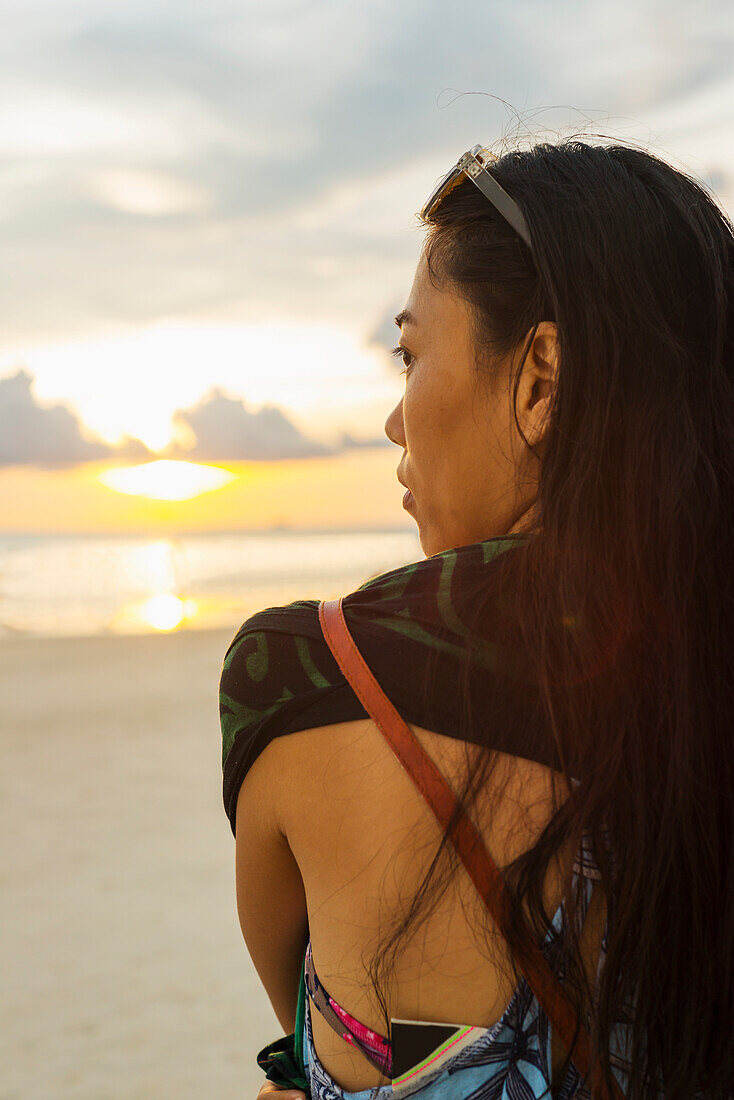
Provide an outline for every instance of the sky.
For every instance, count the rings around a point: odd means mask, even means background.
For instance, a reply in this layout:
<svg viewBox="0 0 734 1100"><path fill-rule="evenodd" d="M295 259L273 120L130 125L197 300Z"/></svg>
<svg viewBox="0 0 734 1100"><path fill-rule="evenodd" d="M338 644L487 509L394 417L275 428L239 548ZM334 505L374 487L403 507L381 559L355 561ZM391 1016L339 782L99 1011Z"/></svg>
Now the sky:
<svg viewBox="0 0 734 1100"><path fill-rule="evenodd" d="M323 511L339 520L339 504L364 478L370 523L399 524L401 492L394 475L403 452L384 435L384 422L403 392L399 368L387 350L399 337L391 318L407 301L422 237L415 214L439 177L475 142L555 140L572 132L637 141L707 183L731 213L734 196L734 27L729 0L702 0L695 11L677 0L553 0L472 0L447 7L436 0L198 0L0 0L0 266L0 530L123 529L140 522L228 528L275 523L279 514L307 523L319 485L330 485ZM232 475L226 485L146 514L152 497L122 492L98 479L105 469L157 461L218 464Z"/></svg>

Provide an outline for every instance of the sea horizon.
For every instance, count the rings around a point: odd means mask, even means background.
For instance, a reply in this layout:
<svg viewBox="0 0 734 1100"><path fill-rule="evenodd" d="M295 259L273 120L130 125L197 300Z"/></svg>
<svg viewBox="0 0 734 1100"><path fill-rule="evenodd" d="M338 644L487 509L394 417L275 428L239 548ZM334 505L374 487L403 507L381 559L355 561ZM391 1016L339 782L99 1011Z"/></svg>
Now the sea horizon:
<svg viewBox="0 0 734 1100"><path fill-rule="evenodd" d="M423 557L417 530L398 526L375 528L299 527L281 524L270 527L157 533L128 531L0 532L0 638L170 633L183 630L238 627L249 615L266 606L274 606L302 598L330 598L338 592L348 592L375 575Z"/></svg>

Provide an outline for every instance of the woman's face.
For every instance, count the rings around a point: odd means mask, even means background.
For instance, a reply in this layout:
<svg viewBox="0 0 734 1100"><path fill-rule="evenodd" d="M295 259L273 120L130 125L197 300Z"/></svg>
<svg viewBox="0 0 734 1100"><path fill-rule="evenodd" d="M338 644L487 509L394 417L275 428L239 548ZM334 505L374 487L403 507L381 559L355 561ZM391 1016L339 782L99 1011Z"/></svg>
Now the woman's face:
<svg viewBox="0 0 734 1100"><path fill-rule="evenodd" d="M409 318L402 324L400 344L407 350L404 394L385 422L387 437L405 450L396 473L413 495L406 507L418 524L421 546L426 556L507 533L533 505L537 491L537 461L519 436L512 417L509 375L512 357L493 365L490 381L479 384L470 327L471 306L448 289L438 289L430 283L425 257L422 253L406 307ZM543 345L534 342L526 362L517 397L518 417L527 435L545 410L549 386L542 383L549 375L547 365L536 353L547 345L548 322L539 325Z"/></svg>

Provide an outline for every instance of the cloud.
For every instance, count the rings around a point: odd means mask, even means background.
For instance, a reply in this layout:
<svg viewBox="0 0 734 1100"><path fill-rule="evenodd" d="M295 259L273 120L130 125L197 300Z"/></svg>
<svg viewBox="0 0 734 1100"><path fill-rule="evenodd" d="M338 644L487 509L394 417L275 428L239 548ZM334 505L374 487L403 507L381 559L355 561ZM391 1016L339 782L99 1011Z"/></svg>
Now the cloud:
<svg viewBox="0 0 734 1100"><path fill-rule="evenodd" d="M23 367L14 375L0 380L0 466L27 464L49 467L64 466L96 459L148 459L151 453L140 440L127 436L121 445L113 446L101 440L85 437L78 417L63 404L41 405L32 392L33 375Z"/></svg>
<svg viewBox="0 0 734 1100"><path fill-rule="evenodd" d="M195 439L193 446L186 447L179 442L166 449L165 458L207 461L271 460L314 457L334 453L333 448L308 438L275 405L265 405L256 412L248 410L242 400L228 397L218 386L204 396L197 404L187 409L175 410L173 421L177 431Z"/></svg>
<svg viewBox="0 0 734 1100"><path fill-rule="evenodd" d="M400 331L395 324L394 318L403 307L397 303L394 308L386 311L379 322L366 338L367 345L375 347L386 352L391 363L395 364L395 368L398 373L403 365L399 362L388 354L400 340Z"/></svg>
<svg viewBox="0 0 734 1100"><path fill-rule="evenodd" d="M380 436L362 439L358 439L353 436L348 431L343 431L340 437L338 447L339 451L362 448L387 447L394 448L395 444L389 439L384 432Z"/></svg>
<svg viewBox="0 0 734 1100"><path fill-rule="evenodd" d="M205 6L173 0L100 3L96 0L28 0L4 14L0 59L0 218L2 225L0 343L82 330L91 325L142 324L166 314L187 315L207 307L224 313L289 304L295 313L379 308L385 285L397 288L408 274L415 250L411 219L437 178L472 143L514 134L515 121L499 94L520 111L529 136L546 126L579 126L607 113L641 117L640 129L663 133L705 172L712 160L732 172L728 140L732 30L730 0L709 0L704 19L691 22L689 4L668 0L664 16L634 0L611 0L595 5L571 0L559 11L544 0L501 5L494 0L467 0L447 34L444 5L437 0L374 0L367 5L347 0L210 1ZM559 101L570 106L538 111L535 104Z"/></svg>
<svg viewBox="0 0 734 1100"><path fill-rule="evenodd" d="M385 436L358 438L347 431L342 431L335 446L331 446L310 438L299 429L279 407L265 404L257 411L249 411L241 399L229 397L219 388L214 388L192 407L175 411L172 419L178 435L188 439L188 446L179 440L160 452L151 451L141 440L127 435L115 446L91 435L77 415L63 403L42 405L33 392L33 374L21 367L14 375L0 379L0 466L27 464L45 467L62 467L93 460L124 461L148 461L157 457L190 461L276 460L327 456L358 448L391 445Z"/></svg>
<svg viewBox="0 0 734 1100"><path fill-rule="evenodd" d="M200 461L266 461L335 455L348 450L392 445L385 435L359 439L346 430L341 432L335 445L331 446L312 439L299 430L282 410L271 404L264 405L257 411L248 410L243 400L227 396L220 387L211 390L190 408L176 410L173 417L176 435L188 437L188 444L177 440L162 452L162 457L175 460Z"/></svg>

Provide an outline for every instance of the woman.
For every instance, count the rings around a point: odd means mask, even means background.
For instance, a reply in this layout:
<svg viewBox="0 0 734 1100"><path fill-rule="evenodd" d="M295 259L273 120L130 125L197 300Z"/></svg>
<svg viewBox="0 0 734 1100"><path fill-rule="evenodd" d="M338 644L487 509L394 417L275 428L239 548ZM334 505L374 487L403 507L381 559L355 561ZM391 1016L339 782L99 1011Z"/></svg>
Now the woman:
<svg viewBox="0 0 734 1100"><path fill-rule="evenodd" d="M237 632L224 659L220 688L225 804L236 842L238 912L248 948L284 1031L293 1033L299 981L308 979L303 1052L312 1097L391 1096L403 1020L423 1042L412 1094L423 1100L591 1095L515 963L529 928L587 1029L606 1083L633 1098L733 1097L734 873L731 855L734 777L734 537L734 227L702 186L644 150L569 140L494 157L477 145L449 172L420 213L428 232L400 325L406 390L384 427L402 453L397 470L426 558L368 580L342 601L354 642L383 689L460 798L500 869L512 900L512 922L503 939L437 822L340 670L320 631L317 599L307 599L254 614ZM446 1049L446 1034L470 1039L460 1050Z"/></svg>

